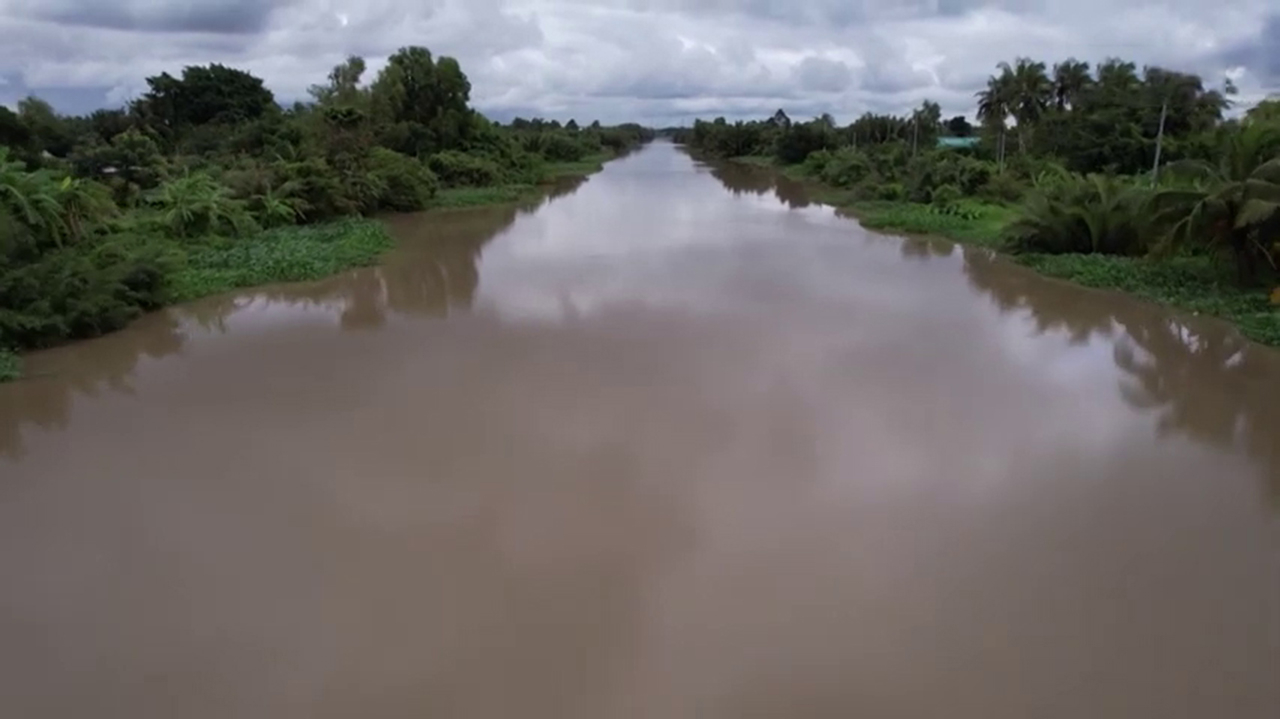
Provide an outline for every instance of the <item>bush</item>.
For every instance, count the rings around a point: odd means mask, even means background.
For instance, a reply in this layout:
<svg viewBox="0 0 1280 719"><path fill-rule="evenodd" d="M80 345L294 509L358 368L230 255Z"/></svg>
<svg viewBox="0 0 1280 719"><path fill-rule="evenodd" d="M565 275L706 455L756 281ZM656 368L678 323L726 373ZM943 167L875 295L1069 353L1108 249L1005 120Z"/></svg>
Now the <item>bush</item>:
<svg viewBox="0 0 1280 719"><path fill-rule="evenodd" d="M875 171L865 154L853 148L842 148L832 153L823 152L827 159L817 176L825 183L837 187L846 188L853 187L863 180L873 175Z"/></svg>
<svg viewBox="0 0 1280 719"><path fill-rule="evenodd" d="M446 151L430 156L427 165L443 185L448 187L469 186L485 186L503 184L507 178L501 167L493 160L456 151Z"/></svg>
<svg viewBox="0 0 1280 719"><path fill-rule="evenodd" d="M1066 253L1128 255L1144 255L1154 243L1155 231L1151 224L1151 191L1124 180L1098 175L1074 175L1057 183L1052 191L1036 191L1029 196L1019 215L1005 230L1007 248L1012 252L1058 254Z"/></svg>
<svg viewBox="0 0 1280 719"><path fill-rule="evenodd" d="M577 162L590 155L599 153L602 149L599 138L593 135L576 134L563 131L545 131L547 132L526 133L522 139L523 149L528 152L536 153L553 162Z"/></svg>
<svg viewBox="0 0 1280 719"><path fill-rule="evenodd" d="M0 349L0 382L12 381L20 377L22 368L21 359L16 352L4 349Z"/></svg>
<svg viewBox="0 0 1280 719"><path fill-rule="evenodd" d="M963 196L962 191L954 185L950 184L946 184L938 187L932 191L931 203L938 206L947 207L952 206L960 200Z"/></svg>
<svg viewBox="0 0 1280 719"><path fill-rule="evenodd" d="M165 278L174 258L158 243L145 238L115 235L90 238L83 242L16 261L11 258L0 270L0 346L31 349L50 345L67 339L91 337L122 327L145 311L160 306L164 298Z"/></svg>
<svg viewBox="0 0 1280 719"><path fill-rule="evenodd" d="M179 236L187 238L209 234L245 235L259 228L249 212L245 202L233 197L231 190L206 173L194 173L166 182L148 195L148 201L159 210L160 220L168 230Z"/></svg>
<svg viewBox="0 0 1280 719"><path fill-rule="evenodd" d="M992 175L989 179L979 190L977 194L985 199L1001 202L1017 202L1024 197L1028 189L1026 184L1010 173L998 173Z"/></svg>
<svg viewBox="0 0 1280 719"><path fill-rule="evenodd" d="M369 172L378 180L383 190L377 202L379 209L410 212L426 208L438 190L439 182L437 176L425 165L416 159L376 146L371 152Z"/></svg>
<svg viewBox="0 0 1280 719"><path fill-rule="evenodd" d="M358 213L360 206L359 198L354 195L353 190L344 181L344 177L323 158L311 157L300 161L281 161L272 164L270 169L273 175L272 186L288 189L288 196L295 200L303 221L312 222Z"/></svg>

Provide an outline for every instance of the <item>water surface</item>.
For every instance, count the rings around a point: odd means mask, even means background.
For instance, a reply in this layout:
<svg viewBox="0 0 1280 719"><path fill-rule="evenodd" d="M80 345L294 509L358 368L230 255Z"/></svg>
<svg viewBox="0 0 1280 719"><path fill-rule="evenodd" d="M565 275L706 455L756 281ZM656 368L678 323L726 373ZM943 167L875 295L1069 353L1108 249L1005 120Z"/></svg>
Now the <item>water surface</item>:
<svg viewBox="0 0 1280 719"><path fill-rule="evenodd" d="M431 717L552 719L756 717L1191 718L1275 719L1280 713L1280 358L1215 322L1040 278L975 250L869 233L766 171L705 167L660 142L530 206L393 218L399 245L380 268L209 299L149 316L123 332L32 356L31 378L0 390L0 715L16 717Z"/></svg>

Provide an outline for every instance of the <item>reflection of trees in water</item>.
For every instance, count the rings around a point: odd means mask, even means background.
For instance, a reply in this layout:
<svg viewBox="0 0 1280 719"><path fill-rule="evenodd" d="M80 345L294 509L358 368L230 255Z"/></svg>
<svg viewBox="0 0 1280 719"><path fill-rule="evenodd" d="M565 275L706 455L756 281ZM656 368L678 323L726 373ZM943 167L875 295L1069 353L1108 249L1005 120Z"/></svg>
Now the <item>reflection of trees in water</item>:
<svg viewBox="0 0 1280 719"><path fill-rule="evenodd" d="M1046 279L973 248L965 248L966 272L972 285L990 295L1004 312L1027 310L1040 333L1065 332L1074 344L1086 342L1095 335L1112 339L1114 363L1127 375L1119 391L1133 407L1158 413L1158 431L1163 434L1180 434L1222 450L1242 449L1263 467L1272 501L1280 508L1280 413L1276 386L1268 379L1280 372L1280 363L1275 352L1247 342L1225 324L1211 321L1178 319L1159 307Z"/></svg>
<svg viewBox="0 0 1280 719"><path fill-rule="evenodd" d="M764 195L773 189L774 183L773 177L775 173L769 170L736 163L716 163L708 166L712 175L718 179L735 197L744 194Z"/></svg>
<svg viewBox="0 0 1280 719"><path fill-rule="evenodd" d="M264 301L291 305L340 307L340 327L345 330L373 329L385 324L388 312L410 316L444 317L452 310L470 307L479 282L477 261L484 245L516 219L580 188L580 177L557 182L544 196L516 205L389 217L387 221L398 243L383 266L353 270L320 281L271 286L207 298L148 316L127 330L59 351L46 367L38 362L37 375L0 388L0 456L17 456L22 453L21 428L28 423L48 430L65 427L75 394L95 395L104 388L131 394L129 379L141 356L164 357L180 351L185 338L179 327L184 320L212 332L226 332L228 318L250 303Z"/></svg>
<svg viewBox="0 0 1280 719"><path fill-rule="evenodd" d="M745 194L764 195L772 191L778 199L792 209L806 208L812 204L807 188L800 182L792 179L774 170L737 163L718 163L710 166L711 174L715 177L735 196Z"/></svg>
<svg viewBox="0 0 1280 719"><path fill-rule="evenodd" d="M1002 312L1026 311L1036 324L1039 334L1054 331L1066 332L1073 344L1087 343L1093 335L1111 336L1114 330L1114 315L1116 304L1103 294L1083 292L1075 286L1046 279L1028 270L1014 267L1007 262L980 248L966 247L964 253L966 274L974 287L990 295Z"/></svg>
<svg viewBox="0 0 1280 719"><path fill-rule="evenodd" d="M22 429L27 423L46 430L62 429L67 425L70 409L77 394L95 396L103 390L127 394L134 393L130 378L141 357L162 358L179 352L186 339L175 316L167 311L146 317L128 331L84 342L73 352L55 350L47 362L38 360L30 363L32 372L26 379L0 387L0 457L16 458L23 454Z"/></svg>
<svg viewBox="0 0 1280 719"><path fill-rule="evenodd" d="M904 237L901 242L900 251L904 258L926 260L935 257L950 257L953 253L956 246L952 243L941 239L916 237Z"/></svg>

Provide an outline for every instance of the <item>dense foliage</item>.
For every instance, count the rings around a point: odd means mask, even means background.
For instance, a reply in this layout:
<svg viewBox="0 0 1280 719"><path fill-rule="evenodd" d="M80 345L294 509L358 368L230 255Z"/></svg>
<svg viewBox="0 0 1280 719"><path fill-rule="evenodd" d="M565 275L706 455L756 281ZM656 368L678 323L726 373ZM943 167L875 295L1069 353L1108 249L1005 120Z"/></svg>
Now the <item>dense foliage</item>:
<svg viewBox="0 0 1280 719"><path fill-rule="evenodd" d="M699 121L675 136L696 152L716 157L766 157L792 174L803 175L840 190L880 225L915 229L948 226L959 240L979 235L1005 249L1029 256L1070 254L1168 258L1224 258L1244 285L1276 279L1280 255L1280 100L1263 101L1236 119L1224 119L1235 90L1228 80L1220 90L1210 88L1197 76L1110 59L1095 67L1072 59L1053 66L1023 58L1001 65L977 97L977 129L962 117L943 120L938 106L928 101L906 117L866 114L842 128L829 116L794 123L783 111L757 122Z"/></svg>
<svg viewBox="0 0 1280 719"><path fill-rule="evenodd" d="M469 107L471 84L454 59L411 46L398 51L372 82L364 83L365 61L355 56L334 68L324 83L311 87L312 101L282 108L260 79L244 71L216 64L148 78L148 91L125 107L77 117L60 115L39 98L26 98L14 111L0 106L0 378L16 373L12 351L42 347L71 338L94 336L122 326L140 313L172 301L259 282L309 278L371 260L386 244L385 232L368 223L343 222L318 227L292 228L357 215L459 204L448 195L485 189L493 198L521 196L525 189L563 173L563 162L591 166L651 138L651 132L636 125L610 126L519 120L504 128Z"/></svg>

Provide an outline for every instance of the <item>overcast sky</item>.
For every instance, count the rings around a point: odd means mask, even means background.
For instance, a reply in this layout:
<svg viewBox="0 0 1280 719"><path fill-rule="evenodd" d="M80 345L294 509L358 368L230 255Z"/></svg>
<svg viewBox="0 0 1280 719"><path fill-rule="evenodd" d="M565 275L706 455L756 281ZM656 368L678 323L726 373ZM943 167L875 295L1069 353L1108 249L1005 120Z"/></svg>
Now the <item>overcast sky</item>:
<svg viewBox="0 0 1280 719"><path fill-rule="evenodd" d="M1093 62L1114 54L1137 62L1199 72L1215 86L1230 72L1248 102L1280 90L1280 0L802 0L0 0L0 104L34 92L66 112L120 105L145 89L144 77L194 64L221 62L249 70L263 78L281 101L298 99L349 53L363 55L376 71L399 46L417 44L459 58L472 83L474 104L492 117L504 120L516 115L672 124L697 116L763 116L780 107L799 118L830 112L844 122L867 110L900 112L928 97L941 103L948 114L973 112L973 96L999 61L1025 55L1051 62L1072 56Z"/></svg>

